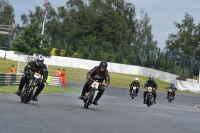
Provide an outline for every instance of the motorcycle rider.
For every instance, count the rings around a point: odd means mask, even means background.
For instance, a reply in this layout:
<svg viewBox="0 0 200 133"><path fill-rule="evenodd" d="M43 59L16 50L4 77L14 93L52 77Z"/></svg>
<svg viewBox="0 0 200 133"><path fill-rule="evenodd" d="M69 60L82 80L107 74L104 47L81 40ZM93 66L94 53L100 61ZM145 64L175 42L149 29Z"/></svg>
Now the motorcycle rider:
<svg viewBox="0 0 200 133"><path fill-rule="evenodd" d="M144 85L144 89L145 88L151 87L155 89L155 90L152 90L152 93L154 97L154 103L156 103L156 88L157 90L158 86L157 83L153 80L153 76L151 76L153 75L149 76L149 81L148 79ZM144 91L143 96L144 100L143 102L145 105L145 100L147 92L147 91L148 90Z"/></svg>
<svg viewBox="0 0 200 133"><path fill-rule="evenodd" d="M39 55L36 57L36 61L29 62L25 67L24 70L24 74L22 78L21 79L18 90L16 93L19 97L20 96L23 88L25 84L26 83L27 83L33 78L33 74L36 72L43 76L43 78L37 85L38 87L36 91L35 92L35 93L32 98L33 101L38 101L37 97L43 89L45 87L47 78L48 76L48 70L46 65L44 63L43 65L44 59L45 58L41 55Z"/></svg>
<svg viewBox="0 0 200 133"><path fill-rule="evenodd" d="M100 66L96 66L87 73L87 77L86 78L88 79L99 80L97 81L102 83L105 79L105 84L99 85L98 91L99 89L99 91L95 99L94 100L93 104L96 105L98 105L97 101L98 101L104 92L105 89L104 86L107 87L110 83L110 78L109 73L107 69L107 65L108 66L106 61L101 61L99 65ZM89 87L93 82L91 80L87 80L83 88L82 93L78 98L82 100L83 100L83 98L86 92L88 92Z"/></svg>
<svg viewBox="0 0 200 133"><path fill-rule="evenodd" d="M137 77L136 77L134 81L130 84L130 96L134 85L136 88L136 97L139 91L140 85L140 83Z"/></svg>
<svg viewBox="0 0 200 133"><path fill-rule="evenodd" d="M169 90L170 88L173 92L174 96L175 99L175 91L177 90L176 86L174 82L172 82L170 86L168 88L167 94L167 98L168 100Z"/></svg>

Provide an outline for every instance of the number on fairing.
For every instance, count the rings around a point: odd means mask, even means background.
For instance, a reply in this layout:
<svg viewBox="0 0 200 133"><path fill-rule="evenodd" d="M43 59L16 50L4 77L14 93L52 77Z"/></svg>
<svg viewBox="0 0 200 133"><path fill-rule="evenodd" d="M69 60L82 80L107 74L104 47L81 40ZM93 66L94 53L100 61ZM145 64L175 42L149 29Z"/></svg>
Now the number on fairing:
<svg viewBox="0 0 200 133"><path fill-rule="evenodd" d="M97 82L93 82L91 86L92 87L96 88L97 89L98 89L99 83Z"/></svg>

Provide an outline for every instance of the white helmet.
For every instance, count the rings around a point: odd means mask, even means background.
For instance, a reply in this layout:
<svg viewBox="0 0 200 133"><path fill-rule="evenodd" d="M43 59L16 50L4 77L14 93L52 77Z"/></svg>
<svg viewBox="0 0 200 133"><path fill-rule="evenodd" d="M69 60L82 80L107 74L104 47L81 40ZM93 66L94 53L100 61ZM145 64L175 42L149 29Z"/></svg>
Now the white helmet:
<svg viewBox="0 0 200 133"><path fill-rule="evenodd" d="M137 78L135 78L135 82L138 82L139 79Z"/></svg>
<svg viewBox="0 0 200 133"><path fill-rule="evenodd" d="M36 59L36 65L38 66L42 66L44 61L44 57L42 55L38 55Z"/></svg>

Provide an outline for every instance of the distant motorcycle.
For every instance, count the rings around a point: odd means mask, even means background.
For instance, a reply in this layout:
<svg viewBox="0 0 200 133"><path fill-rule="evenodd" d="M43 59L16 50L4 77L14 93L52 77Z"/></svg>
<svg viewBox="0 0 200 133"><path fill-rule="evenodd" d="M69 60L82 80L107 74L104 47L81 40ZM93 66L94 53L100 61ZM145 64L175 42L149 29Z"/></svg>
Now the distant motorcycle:
<svg viewBox="0 0 200 133"><path fill-rule="evenodd" d="M148 107L151 107L149 106L153 105L154 101L154 95L152 93L153 90L154 92L155 88L149 87L147 89L147 92L145 100Z"/></svg>
<svg viewBox="0 0 200 133"><path fill-rule="evenodd" d="M97 81L90 79L91 80L94 82L90 85L92 86L89 86L89 92L86 92L83 98L84 106L86 108L88 108L90 104L90 107L93 102L94 96L95 96L95 92L98 91L98 88L101 83Z"/></svg>
<svg viewBox="0 0 200 133"><path fill-rule="evenodd" d="M38 83L41 79L42 76L38 73L35 73L33 77L29 82L29 83L26 84L24 89L21 95L21 102L24 103L29 103L30 102L32 97L34 93L34 90Z"/></svg>
<svg viewBox="0 0 200 133"><path fill-rule="evenodd" d="M174 101L174 92L173 88L169 88L171 87L167 88L168 90L168 98L167 96L168 102L172 102L173 99Z"/></svg>
<svg viewBox="0 0 200 133"><path fill-rule="evenodd" d="M136 91L137 87L135 86L131 86L132 88L131 95L131 97L133 100L136 95ZM130 84L129 85L130 87Z"/></svg>

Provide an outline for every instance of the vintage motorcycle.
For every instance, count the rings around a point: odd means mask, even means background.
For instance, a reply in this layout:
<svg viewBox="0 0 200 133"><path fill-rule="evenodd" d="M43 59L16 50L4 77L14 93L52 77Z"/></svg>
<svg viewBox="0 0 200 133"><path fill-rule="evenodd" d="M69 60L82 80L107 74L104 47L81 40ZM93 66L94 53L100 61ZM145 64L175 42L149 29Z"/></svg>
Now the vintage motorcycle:
<svg viewBox="0 0 200 133"><path fill-rule="evenodd" d="M38 73L34 73L34 74L33 78L29 81L30 82L26 84L23 91L22 90L21 97L21 102L24 103L29 103L31 100L34 93L34 90L38 83L39 82L40 82L42 76Z"/></svg>
<svg viewBox="0 0 200 133"><path fill-rule="evenodd" d="M149 106L153 105L154 101L154 95L152 93L153 90L154 92L155 88L149 87L147 87L147 92L145 100L148 107L151 107Z"/></svg>
<svg viewBox="0 0 200 133"><path fill-rule="evenodd" d="M133 100L136 95L136 91L137 87L135 86L131 86L132 88L131 95L131 97ZM129 85L130 87L130 84Z"/></svg>
<svg viewBox="0 0 200 133"><path fill-rule="evenodd" d="M167 96L168 102L172 102L173 99L174 101L174 88L168 87L170 88L165 88L168 89L168 98Z"/></svg>
<svg viewBox="0 0 200 133"><path fill-rule="evenodd" d="M88 106L90 105L94 102L93 101L95 94L98 90L99 85L103 84L99 82L91 79L88 80L91 80L93 82L89 87L89 91L85 93L84 98L83 96L84 107L86 108L90 107Z"/></svg>

